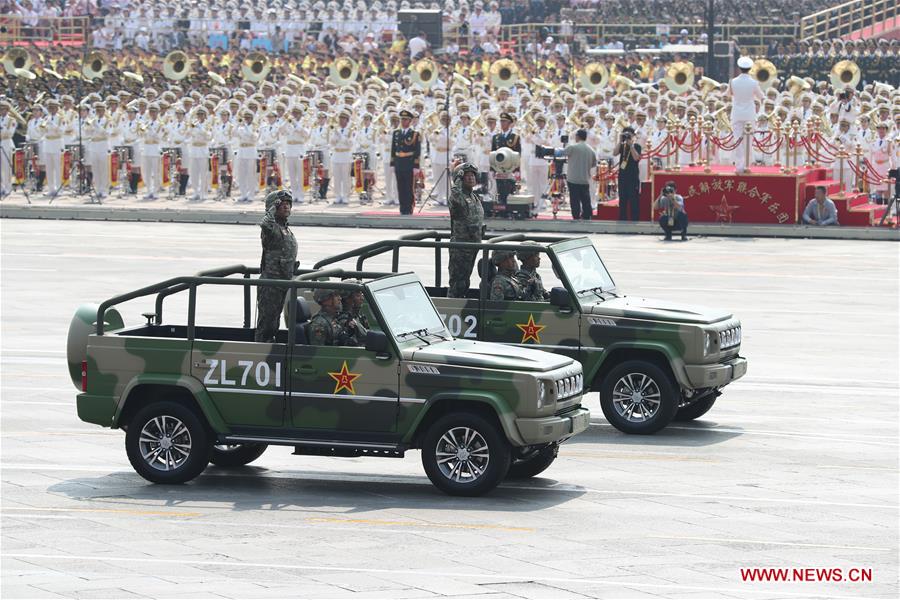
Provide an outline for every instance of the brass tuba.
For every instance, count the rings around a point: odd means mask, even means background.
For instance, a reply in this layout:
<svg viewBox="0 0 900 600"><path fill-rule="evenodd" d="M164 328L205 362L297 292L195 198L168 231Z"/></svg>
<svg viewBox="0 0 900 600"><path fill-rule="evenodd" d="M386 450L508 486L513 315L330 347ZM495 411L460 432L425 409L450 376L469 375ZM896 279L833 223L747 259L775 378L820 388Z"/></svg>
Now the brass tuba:
<svg viewBox="0 0 900 600"><path fill-rule="evenodd" d="M85 79L90 80L102 77L105 72L108 68L108 63L106 58L100 51L91 51L84 59L82 65L82 74Z"/></svg>
<svg viewBox="0 0 900 600"><path fill-rule="evenodd" d="M766 59L757 59L751 68L749 74L758 81L760 88L764 90L770 87L776 82L777 74L777 70L773 63Z"/></svg>
<svg viewBox="0 0 900 600"><path fill-rule="evenodd" d="M809 90L811 87L809 83L803 79L799 77L795 76L791 76L787 81L787 85L788 89L795 97L801 93L801 92Z"/></svg>
<svg viewBox="0 0 900 600"><path fill-rule="evenodd" d="M859 82L861 77L861 71L858 65L854 62L850 60L841 60L832 67L830 74L830 81L835 90L840 90L851 87L854 89Z"/></svg>
<svg viewBox="0 0 900 600"><path fill-rule="evenodd" d="M344 87L356 82L358 75L358 64L352 58L342 57L332 62L329 69L330 70L329 79L335 84L340 87Z"/></svg>
<svg viewBox="0 0 900 600"><path fill-rule="evenodd" d="M16 69L29 70L32 64L32 59L25 49L17 47L13 47L6 51L2 58L3 67L7 74L12 75L16 75Z"/></svg>
<svg viewBox="0 0 900 600"><path fill-rule="evenodd" d="M438 73L436 65L429 59L421 59L410 66L411 76L411 82L420 85L423 89L428 90L436 81Z"/></svg>
<svg viewBox="0 0 900 600"><path fill-rule="evenodd" d="M519 76L519 67L512 59L499 59L491 64L489 71L491 85L496 88L509 88L515 85Z"/></svg>
<svg viewBox="0 0 900 600"><path fill-rule="evenodd" d="M166 55L163 64L163 73L166 78L170 80L182 80L190 74L190 61L187 55L183 52L176 50Z"/></svg>
<svg viewBox="0 0 900 600"><path fill-rule="evenodd" d="M630 89L635 87L635 83L630 79L621 75L617 75L613 83L618 93L622 93Z"/></svg>
<svg viewBox="0 0 900 600"><path fill-rule="evenodd" d="M582 87L590 92L594 92L598 89L605 87L609 81L609 71L603 64L596 62L592 62L586 65L579 79Z"/></svg>
<svg viewBox="0 0 900 600"><path fill-rule="evenodd" d="M705 76L700 78L700 88L702 92L702 97L705 98L712 90L717 89L720 85L720 83L713 79Z"/></svg>
<svg viewBox="0 0 900 600"><path fill-rule="evenodd" d="M694 63L681 61L671 64L666 71L665 81L667 88L677 95L684 93L693 87L694 77Z"/></svg>
<svg viewBox="0 0 900 600"><path fill-rule="evenodd" d="M245 80L256 83L265 80L271 69L271 64L267 56L261 52L251 52L243 61L241 65L241 72Z"/></svg>

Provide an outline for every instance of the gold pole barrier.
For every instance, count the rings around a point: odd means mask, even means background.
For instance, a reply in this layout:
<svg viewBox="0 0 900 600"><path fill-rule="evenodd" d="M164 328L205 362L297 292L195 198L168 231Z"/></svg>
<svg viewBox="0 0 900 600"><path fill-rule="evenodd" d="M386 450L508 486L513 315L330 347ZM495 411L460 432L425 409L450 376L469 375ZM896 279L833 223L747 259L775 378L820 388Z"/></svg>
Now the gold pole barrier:
<svg viewBox="0 0 900 600"><path fill-rule="evenodd" d="M711 172L710 162L711 142L711 136L713 129L713 125L710 121L705 122L703 127L704 133L706 140L706 156L704 172L707 173Z"/></svg>
<svg viewBox="0 0 900 600"><path fill-rule="evenodd" d="M688 125L691 136L692 150L691 148L690 166L695 166L695 156L694 152L695 148L693 147L694 137L696 134L696 117L692 116L689 120L689 125ZM696 145L699 147L699 144Z"/></svg>
<svg viewBox="0 0 900 600"><path fill-rule="evenodd" d="M678 155L681 149L673 150L674 154L672 170L676 172L680 171L680 164L678 160ZM680 133L682 129L682 125L679 121L674 123L675 138L677 138ZM677 146L677 143L673 145Z"/></svg>
<svg viewBox="0 0 900 600"><path fill-rule="evenodd" d="M845 160L848 156L843 143L839 148L837 156L839 163L839 173L840 193L837 195L842 199L846 198L847 192L844 186L844 178Z"/></svg>
<svg viewBox="0 0 900 600"><path fill-rule="evenodd" d="M776 118L773 125L772 129L776 136L775 142L776 146L775 159L774 166L783 172L783 166L781 162L781 150L780 146L782 143L782 124L780 120Z"/></svg>
<svg viewBox="0 0 900 600"><path fill-rule="evenodd" d="M745 173L750 171L751 154L752 144L751 144L754 125L749 122L744 124L744 138L743 142L745 145Z"/></svg>
<svg viewBox="0 0 900 600"><path fill-rule="evenodd" d="M864 191L864 180L861 180L860 174L861 170L861 158L863 153L861 144L857 142L855 151L856 159L855 184L855 190L853 190L857 192Z"/></svg>

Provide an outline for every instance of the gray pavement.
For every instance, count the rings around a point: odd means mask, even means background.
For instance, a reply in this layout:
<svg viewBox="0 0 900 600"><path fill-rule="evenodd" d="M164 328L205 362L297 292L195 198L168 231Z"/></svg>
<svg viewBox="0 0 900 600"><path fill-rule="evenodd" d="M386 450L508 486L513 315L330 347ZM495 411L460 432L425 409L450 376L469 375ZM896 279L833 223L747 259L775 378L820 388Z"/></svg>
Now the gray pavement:
<svg viewBox="0 0 900 600"><path fill-rule="evenodd" d="M447 498L431 486L414 451L403 460L294 457L287 448L272 448L252 466L236 471L212 468L187 486L165 487L148 484L131 470L124 452L124 434L79 422L65 363L65 334L75 307L170 277L220 265L258 262L258 231L247 226L0 220L0 480L0 573L2 598L243 598L272 597L427 598L438 596L489 598L681 598L898 597L898 245L883 242L714 238L665 245L652 236L595 236L595 241L620 288L628 293L726 307L742 318L749 375L729 388L702 420L674 425L652 437L627 437L606 424L594 394L585 401L594 414L590 430L564 445L560 458L542 477L503 485L489 496L475 499ZM401 232L298 227L303 263ZM744 582L740 569L754 567L840 569L846 579L852 568L871 569L872 582ZM211 319L241 310L218 301L207 306ZM139 323L146 306L136 303L125 308L125 323ZM431 264L426 255L412 258L411 267Z"/></svg>

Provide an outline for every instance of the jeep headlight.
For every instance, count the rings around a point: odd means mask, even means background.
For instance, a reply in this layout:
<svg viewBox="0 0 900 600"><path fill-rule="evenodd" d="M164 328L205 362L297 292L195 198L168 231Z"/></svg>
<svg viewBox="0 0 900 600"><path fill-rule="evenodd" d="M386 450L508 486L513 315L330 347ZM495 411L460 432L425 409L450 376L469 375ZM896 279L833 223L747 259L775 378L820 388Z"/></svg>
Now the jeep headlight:
<svg viewBox="0 0 900 600"><path fill-rule="evenodd" d="M538 410L546 404L548 389L547 383L543 380L539 380L539 391L537 405Z"/></svg>
<svg viewBox="0 0 900 600"><path fill-rule="evenodd" d="M709 355L718 352L717 343L719 337L718 332L712 331L706 331L704 337L704 355Z"/></svg>

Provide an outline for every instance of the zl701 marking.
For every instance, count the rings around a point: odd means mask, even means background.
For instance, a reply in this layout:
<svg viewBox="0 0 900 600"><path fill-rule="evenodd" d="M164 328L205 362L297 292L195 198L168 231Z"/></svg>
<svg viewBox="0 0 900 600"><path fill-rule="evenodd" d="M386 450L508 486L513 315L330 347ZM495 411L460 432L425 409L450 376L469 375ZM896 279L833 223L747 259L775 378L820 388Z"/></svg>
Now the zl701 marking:
<svg viewBox="0 0 900 600"><path fill-rule="evenodd" d="M204 384L211 385L239 386L243 387L247 386L247 382L252 374L255 387L262 388L268 387L273 380L275 388L281 388L281 362L275 362L274 377L270 365L266 362L256 362L248 360L237 360L238 367L243 369L239 379L229 379L227 375L227 361L223 359L207 359L206 363L207 371L203 379Z"/></svg>

